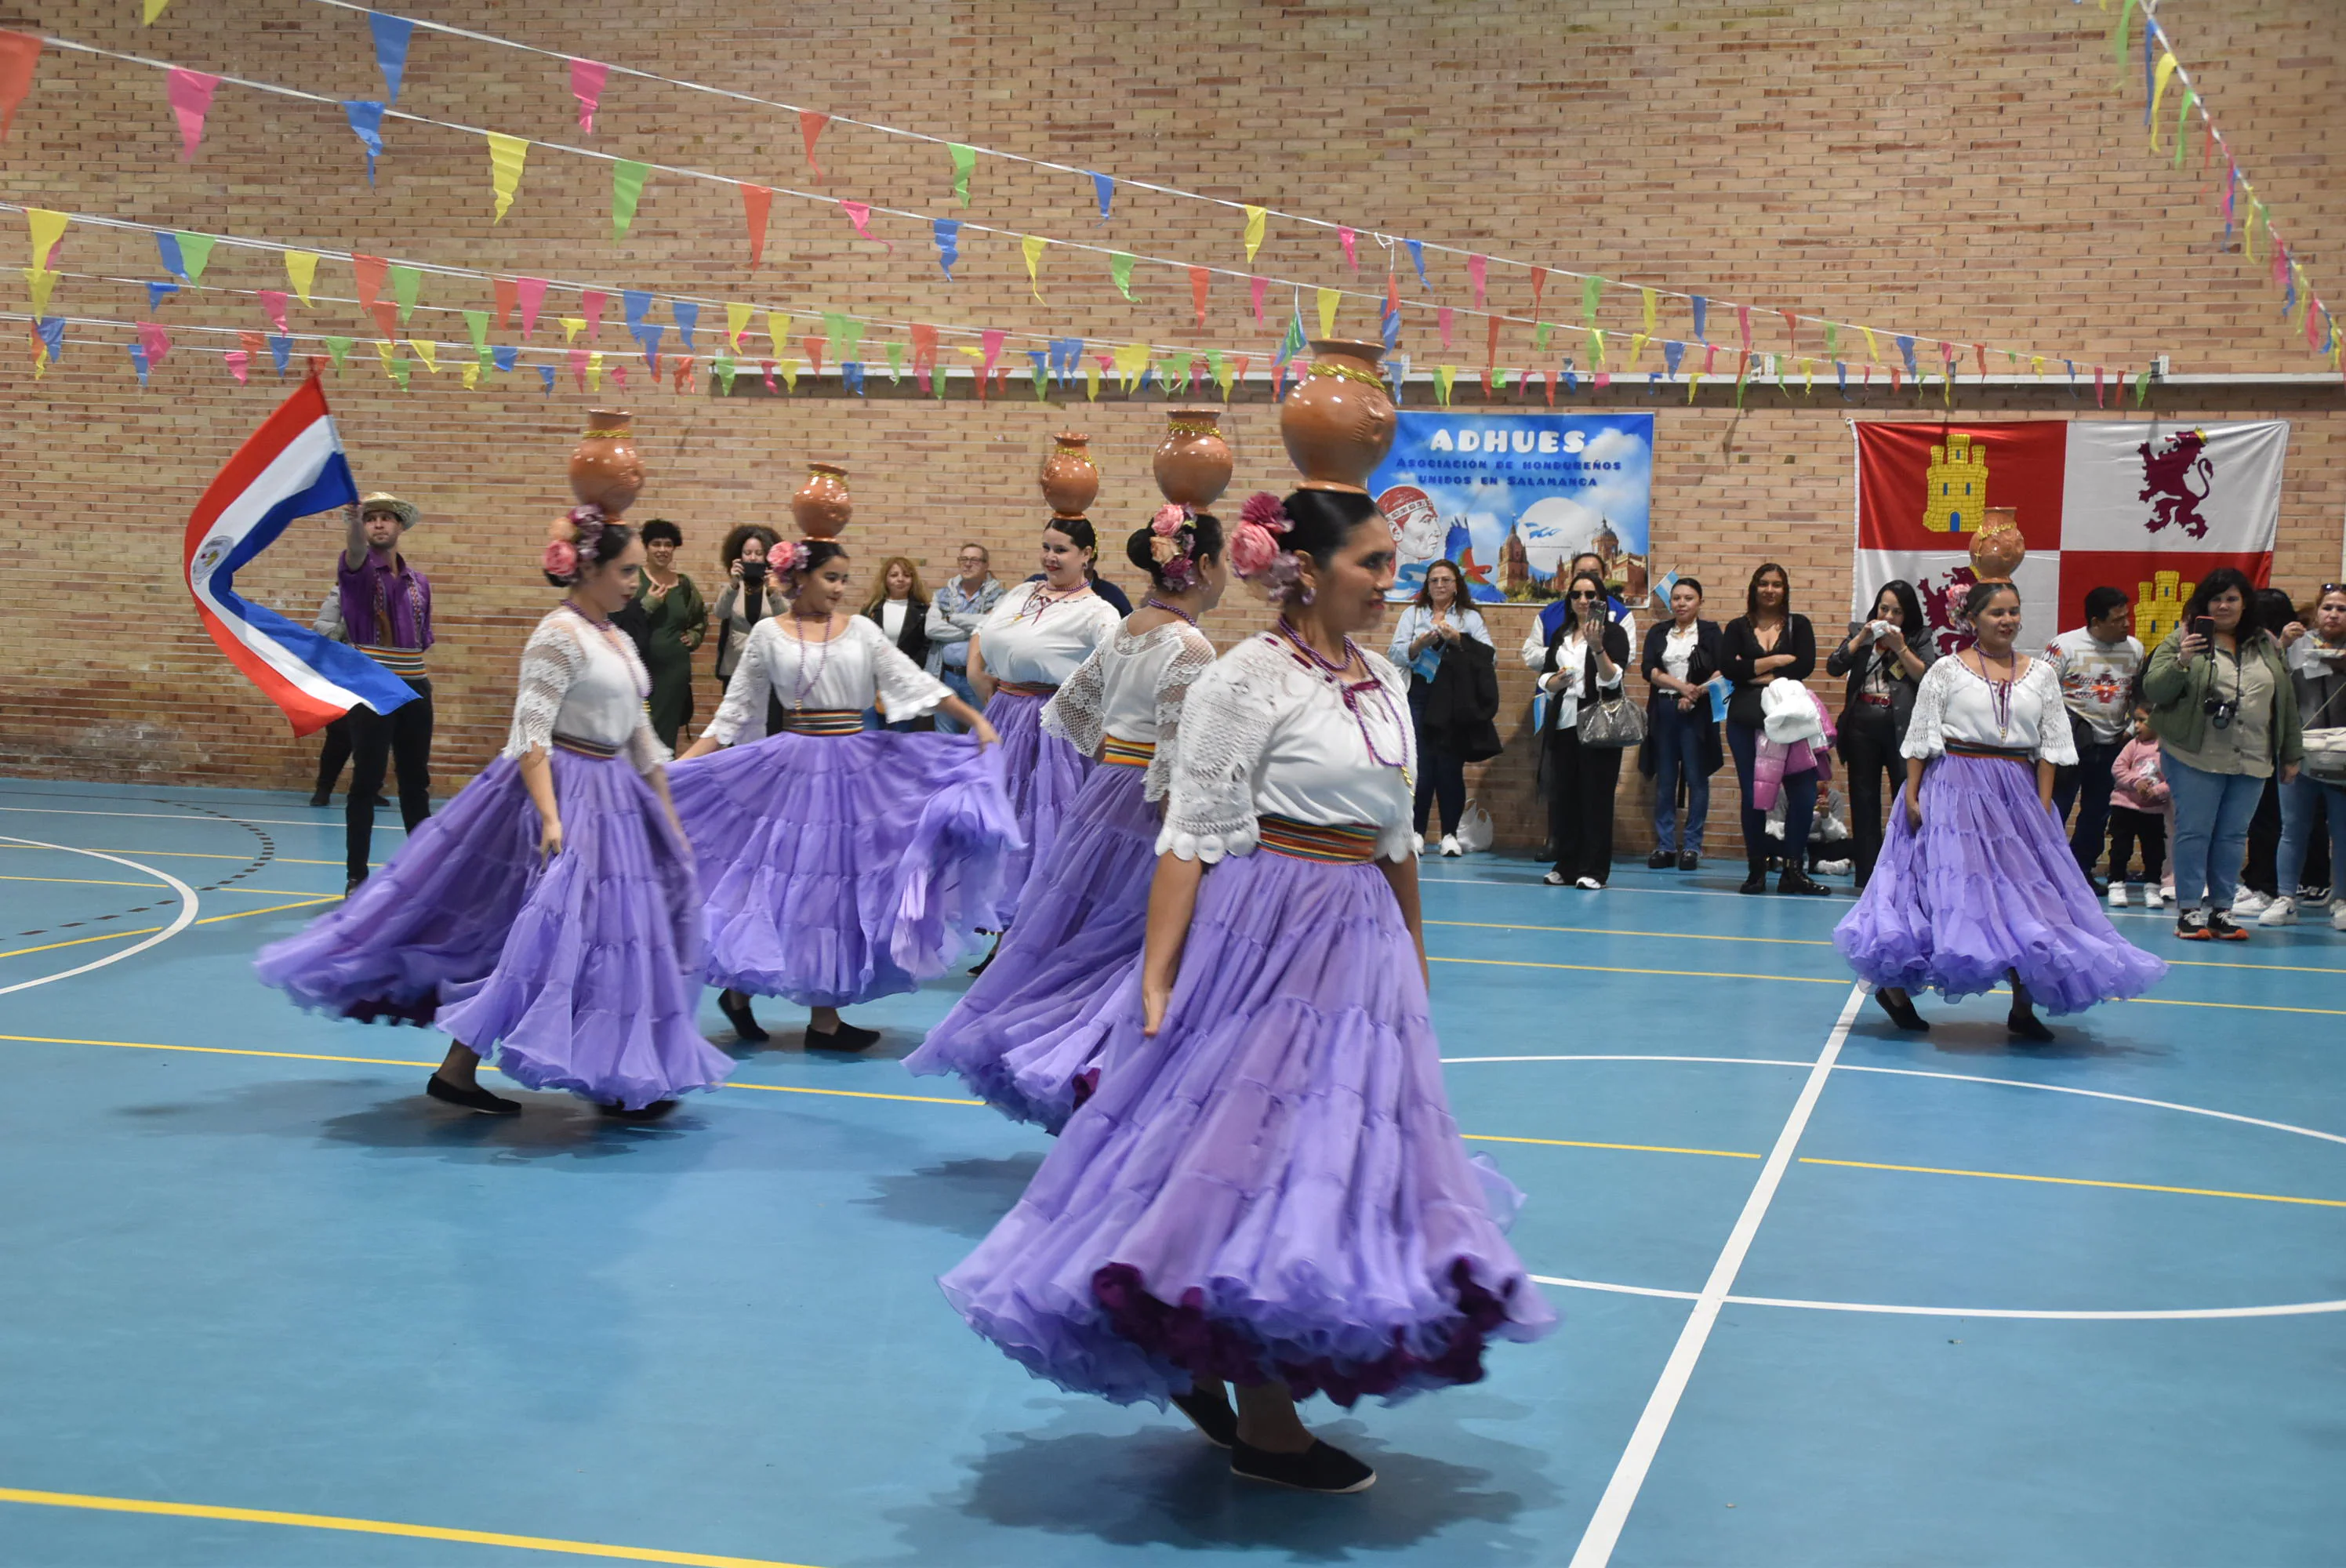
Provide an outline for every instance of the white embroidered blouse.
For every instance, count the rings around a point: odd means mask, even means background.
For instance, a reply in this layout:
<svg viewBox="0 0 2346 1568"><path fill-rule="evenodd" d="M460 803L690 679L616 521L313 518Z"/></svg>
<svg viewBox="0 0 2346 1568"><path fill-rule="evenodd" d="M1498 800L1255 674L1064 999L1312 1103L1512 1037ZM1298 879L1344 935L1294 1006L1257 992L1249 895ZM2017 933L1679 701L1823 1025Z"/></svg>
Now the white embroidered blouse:
<svg viewBox="0 0 2346 1568"><path fill-rule="evenodd" d="M764 713L767 693L777 695L786 709L864 710L873 708L875 697L885 697L890 721L908 721L931 712L952 693L942 682L925 673L890 641L878 623L859 615L844 616L844 627L826 641L804 642L784 632L782 619L760 620L750 634L719 708L704 733L732 745L753 713Z"/></svg>
<svg viewBox="0 0 2346 1568"><path fill-rule="evenodd" d="M1260 816L1277 815L1320 826L1364 825L1379 830L1378 856L1396 862L1413 856L1412 793L1416 760L1405 677L1384 657L1362 649L1372 679L1356 695L1358 718L1335 681L1299 657L1281 638L1267 634L1250 637L1223 657L1194 682L1181 712L1181 731L1158 850L1209 863L1256 849Z"/></svg>
<svg viewBox="0 0 2346 1568"><path fill-rule="evenodd" d="M1162 799L1169 785L1183 704L1195 680L1216 661L1212 643L1197 628L1177 619L1137 636L1120 627L1071 674L1043 709L1042 724L1087 756L1096 753L1105 738L1153 744L1158 749L1147 769L1144 797L1152 801Z"/></svg>
<svg viewBox="0 0 2346 1568"><path fill-rule="evenodd" d="M2044 658L2031 659L2014 682L1992 681L1968 667L1959 656L1935 660L1920 680L1913 713L1902 750L1904 758L1926 759L1941 756L1949 743L2025 752L2059 766L2074 766L2078 759L2055 666Z"/></svg>
<svg viewBox="0 0 2346 1568"><path fill-rule="evenodd" d="M1121 617L1114 606L1093 592L1035 607L1036 599L1047 592L1047 585L1039 579L1012 586L981 625L975 637L985 670L992 678L1026 685L1059 687L1117 628Z"/></svg>
<svg viewBox="0 0 2346 1568"><path fill-rule="evenodd" d="M556 736L572 738L624 753L640 773L649 774L671 758L652 729L645 704L651 683L633 642L621 631L565 606L542 618L524 647L519 689L504 755L517 760L534 749L549 748Z"/></svg>

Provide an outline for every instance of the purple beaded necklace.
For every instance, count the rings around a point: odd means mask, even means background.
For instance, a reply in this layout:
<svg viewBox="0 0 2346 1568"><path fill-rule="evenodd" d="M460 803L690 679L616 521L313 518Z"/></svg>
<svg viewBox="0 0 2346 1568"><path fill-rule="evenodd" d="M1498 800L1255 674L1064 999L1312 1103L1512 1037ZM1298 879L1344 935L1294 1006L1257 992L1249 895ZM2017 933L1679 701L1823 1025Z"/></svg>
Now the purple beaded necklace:
<svg viewBox="0 0 2346 1568"><path fill-rule="evenodd" d="M1400 724L1388 695L1374 677L1357 682L1347 682L1342 677L1359 657L1359 649L1348 636L1342 640L1343 657L1341 662L1329 660L1300 636L1282 615L1277 625L1277 635L1284 638L1291 655L1308 668L1315 670L1337 691L1342 702L1354 719L1372 760L1378 766L1401 769L1406 765L1406 752L1401 759L1390 759L1381 753L1360 700L1362 693L1374 694L1388 723L1399 729Z"/></svg>
<svg viewBox="0 0 2346 1568"><path fill-rule="evenodd" d="M1176 606L1151 596L1144 598L1143 607L1158 609L1175 616L1194 628L1198 626L1198 617Z"/></svg>
<svg viewBox="0 0 2346 1568"><path fill-rule="evenodd" d="M794 677L790 706L793 710L803 710L808 697L817 687L827 666L831 644L838 639L829 635L830 616L824 616L825 639L815 645L821 651L811 666L811 676L809 672L810 663L806 651L809 640L801 636L791 638L799 644L799 667ZM791 618L801 621L807 618L794 614Z"/></svg>
<svg viewBox="0 0 2346 1568"><path fill-rule="evenodd" d="M628 658L633 644L624 638L608 618L598 618L590 615L566 596L560 604L560 607L566 609L601 632L605 638L629 666L631 682L639 697L648 697L651 689L648 673L643 669L640 658Z"/></svg>

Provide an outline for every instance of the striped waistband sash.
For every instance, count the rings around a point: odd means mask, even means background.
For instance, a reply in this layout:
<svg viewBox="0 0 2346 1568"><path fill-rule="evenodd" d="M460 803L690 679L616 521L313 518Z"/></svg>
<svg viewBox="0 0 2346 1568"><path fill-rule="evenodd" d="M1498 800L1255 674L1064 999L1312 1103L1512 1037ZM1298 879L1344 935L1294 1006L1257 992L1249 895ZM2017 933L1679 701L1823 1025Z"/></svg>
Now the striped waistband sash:
<svg viewBox="0 0 2346 1568"><path fill-rule="evenodd" d="M1101 759L1105 763L1140 767L1149 767L1157 752L1156 742L1126 740L1109 735L1104 738Z"/></svg>
<svg viewBox="0 0 2346 1568"><path fill-rule="evenodd" d="M357 649L393 673L404 678L423 678L426 674L423 651L420 649L395 648L366 645L353 645Z"/></svg>
<svg viewBox="0 0 2346 1568"><path fill-rule="evenodd" d="M617 756L621 748L615 746L608 746L582 738L557 733L552 737L552 743L556 748L591 758L608 759Z"/></svg>
<svg viewBox="0 0 2346 1568"><path fill-rule="evenodd" d="M1054 685L1034 684L1004 680L996 683L996 692L1026 697L1047 697L1056 694L1060 687Z"/></svg>
<svg viewBox="0 0 2346 1568"><path fill-rule="evenodd" d="M1951 741L1944 746L1946 755L1957 757L2008 759L2024 763L2034 763L2035 754L2031 751L2020 748L2003 748Z"/></svg>
<svg viewBox="0 0 2346 1568"><path fill-rule="evenodd" d="M784 712L782 727L786 732L817 736L843 736L862 733L863 715L861 709L800 709Z"/></svg>
<svg viewBox="0 0 2346 1568"><path fill-rule="evenodd" d="M1380 830L1366 825L1328 825L1306 823L1275 814L1259 818L1259 842L1263 849L1292 858L1331 863L1362 863L1374 859Z"/></svg>

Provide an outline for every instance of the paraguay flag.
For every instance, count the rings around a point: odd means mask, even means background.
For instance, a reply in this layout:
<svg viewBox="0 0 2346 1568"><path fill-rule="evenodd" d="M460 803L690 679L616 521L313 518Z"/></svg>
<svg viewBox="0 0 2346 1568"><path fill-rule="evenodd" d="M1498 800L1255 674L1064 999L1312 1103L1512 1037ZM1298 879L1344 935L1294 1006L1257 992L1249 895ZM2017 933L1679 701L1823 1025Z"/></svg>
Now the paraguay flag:
<svg viewBox="0 0 2346 1568"><path fill-rule="evenodd" d="M233 588L234 573L275 541L291 520L357 502L359 494L318 380L313 376L300 386L221 468L197 504L187 526L183 549L188 585L207 630L227 657L285 712L297 735L307 736L361 703L385 714L416 696L406 683L364 655L240 598Z"/></svg>

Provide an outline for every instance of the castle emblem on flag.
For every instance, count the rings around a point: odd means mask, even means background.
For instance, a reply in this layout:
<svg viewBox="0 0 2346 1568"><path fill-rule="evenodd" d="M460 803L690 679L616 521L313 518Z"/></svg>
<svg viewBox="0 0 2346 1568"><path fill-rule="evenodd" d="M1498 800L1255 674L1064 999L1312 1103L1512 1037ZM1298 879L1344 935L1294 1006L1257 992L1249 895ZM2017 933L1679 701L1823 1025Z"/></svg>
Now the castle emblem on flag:
<svg viewBox="0 0 2346 1568"><path fill-rule="evenodd" d="M1959 534L1976 527L1986 503L1988 473L1986 445L1964 434L1952 432L1944 443L1932 446L1926 475L1926 501L1923 526L1934 533Z"/></svg>

